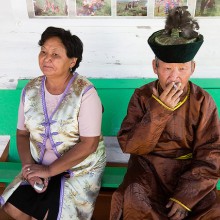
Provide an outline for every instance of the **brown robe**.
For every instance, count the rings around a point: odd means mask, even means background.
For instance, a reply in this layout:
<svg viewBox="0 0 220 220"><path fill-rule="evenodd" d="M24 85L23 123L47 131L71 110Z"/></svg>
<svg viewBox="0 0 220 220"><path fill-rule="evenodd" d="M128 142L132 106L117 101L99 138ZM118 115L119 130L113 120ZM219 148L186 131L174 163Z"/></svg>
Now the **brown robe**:
<svg viewBox="0 0 220 220"><path fill-rule="evenodd" d="M118 136L118 140L123 152L131 154L128 165L128 169L123 182L113 195L111 206L110 220L116 220L120 219L127 220L168 220L167 215L170 209L165 208L171 197L179 201L191 210L185 219L190 220L216 220L220 219L220 200L216 193L216 186L220 173L220 124L216 106L210 95L205 91L193 83L189 82L190 92L188 99L183 105L174 111L170 111L164 107L152 97L152 89L156 87L157 80L135 90L128 107L127 115L122 123ZM178 159L176 158L190 153L192 153L192 158L186 159Z"/></svg>

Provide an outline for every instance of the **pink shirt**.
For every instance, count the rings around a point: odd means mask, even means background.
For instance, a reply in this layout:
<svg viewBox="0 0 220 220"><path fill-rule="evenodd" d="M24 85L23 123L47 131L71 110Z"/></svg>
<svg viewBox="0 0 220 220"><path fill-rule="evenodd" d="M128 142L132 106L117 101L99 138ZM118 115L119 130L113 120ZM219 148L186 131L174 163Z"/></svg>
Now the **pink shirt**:
<svg viewBox="0 0 220 220"><path fill-rule="evenodd" d="M86 92L83 96L78 118L79 124L79 132L80 136L89 137L99 136L101 133L102 111L102 107L100 99L95 89L93 88L92 88ZM62 95L63 94L57 95L53 95L48 92L45 85L45 99L47 108L48 116L50 116L53 111L56 107ZM47 165L51 163L55 160L57 159L57 157L54 152L50 143L49 139L47 139L46 144L46 150L43 158L43 162L42 163ZM26 130L24 123L24 106L22 101L20 101L17 128L20 130Z"/></svg>

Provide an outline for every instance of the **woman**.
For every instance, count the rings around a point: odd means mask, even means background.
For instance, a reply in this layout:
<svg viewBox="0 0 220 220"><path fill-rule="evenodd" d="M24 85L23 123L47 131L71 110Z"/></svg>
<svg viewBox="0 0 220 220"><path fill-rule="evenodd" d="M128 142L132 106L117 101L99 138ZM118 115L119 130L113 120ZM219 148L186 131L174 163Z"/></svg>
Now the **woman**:
<svg viewBox="0 0 220 220"><path fill-rule="evenodd" d="M19 109L19 114L17 134L17 142L18 150L22 164L22 171L6 189L0 199L5 211L11 216L16 219L66 219L64 220L73 219L91 219L96 198L99 192L102 174L105 166L106 160L105 149L100 132L101 128L102 110L102 106L96 91L93 86L86 78L79 75L74 71L79 65L82 59L83 45L81 41L78 37L63 29L54 27L48 27L43 33L39 42L41 49L39 56L39 66L44 75L31 80L27 85L23 91Z"/></svg>

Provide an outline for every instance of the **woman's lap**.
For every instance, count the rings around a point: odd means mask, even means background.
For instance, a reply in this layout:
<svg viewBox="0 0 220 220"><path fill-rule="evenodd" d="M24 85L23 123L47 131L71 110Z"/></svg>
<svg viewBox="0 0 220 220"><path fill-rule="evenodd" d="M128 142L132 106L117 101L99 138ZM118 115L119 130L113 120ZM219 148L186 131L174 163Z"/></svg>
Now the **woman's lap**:
<svg viewBox="0 0 220 220"><path fill-rule="evenodd" d="M8 200L8 202L23 212L37 219L38 219L42 220L46 214L46 213L49 209L48 220L51 219L51 220L56 219L59 211L60 192L61 184L61 175L58 176L54 177L53 176L49 182L49 183L48 187L46 191L42 193L38 193L33 189L31 185L20 185L11 196Z"/></svg>

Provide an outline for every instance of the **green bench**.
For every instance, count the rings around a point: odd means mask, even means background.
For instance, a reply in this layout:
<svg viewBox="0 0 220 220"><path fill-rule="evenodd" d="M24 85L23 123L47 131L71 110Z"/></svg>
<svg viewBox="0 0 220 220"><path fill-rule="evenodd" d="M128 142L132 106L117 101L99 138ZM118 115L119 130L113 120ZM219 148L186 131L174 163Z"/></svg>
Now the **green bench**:
<svg viewBox="0 0 220 220"><path fill-rule="evenodd" d="M91 81L95 86L102 101L104 108L102 130L103 136L108 136L115 137L120 128L121 123L126 113L129 100L135 89L153 80L152 78L148 79L144 78L126 79L100 79L90 78ZM0 135L10 135L10 145L8 158L6 162L0 162L0 183L10 183L18 172L20 171L21 166L16 146L16 136L17 114L21 91L28 81L29 80L19 80L18 83L17 88L13 90L0 90ZM126 166L118 166L118 163L110 162L106 166L102 180L102 188L117 188L122 181L126 170ZM219 114L220 112L220 79L203 78L197 79L192 78L191 81L199 85L210 93L219 107ZM220 190L220 181L216 187Z"/></svg>
<svg viewBox="0 0 220 220"><path fill-rule="evenodd" d="M116 136L119 129L122 121L126 113L128 103L133 92L135 88L142 86L142 85L150 80L143 79L117 79L119 80L111 79L90 79L95 86L102 101L104 108L102 130L102 134L105 136ZM3 90L5 89L0 90L0 107L1 111L0 118L0 135L10 135L10 144L8 157L7 162L0 162L0 181L7 184L11 182L14 178L16 174L20 171L21 166L17 150L16 143L16 128L17 122L18 108L21 92L25 85L27 84L28 80L19 80L16 89L12 90ZM126 171L126 166L114 166L114 162L110 162L106 168L102 180L102 187L113 188L117 188L121 182Z"/></svg>

